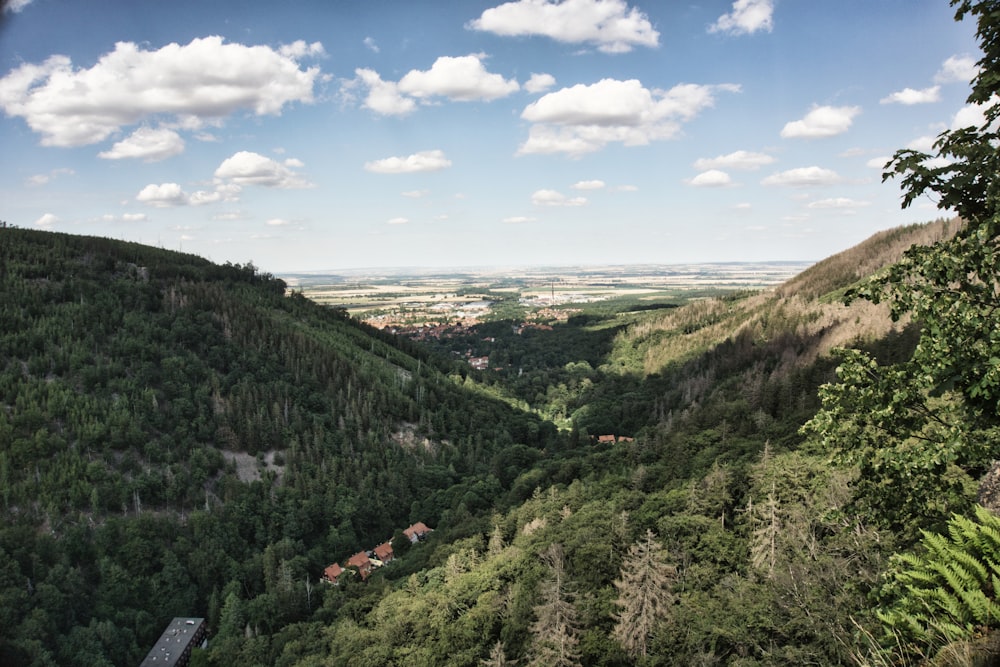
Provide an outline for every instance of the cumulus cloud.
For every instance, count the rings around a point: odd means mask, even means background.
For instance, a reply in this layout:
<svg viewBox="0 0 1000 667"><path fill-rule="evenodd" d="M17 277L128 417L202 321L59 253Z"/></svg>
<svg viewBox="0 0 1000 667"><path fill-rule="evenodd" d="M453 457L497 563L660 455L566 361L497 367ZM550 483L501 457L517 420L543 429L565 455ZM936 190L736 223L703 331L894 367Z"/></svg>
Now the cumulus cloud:
<svg viewBox="0 0 1000 667"><path fill-rule="evenodd" d="M870 168L882 170L890 160L892 158L889 156L877 156L879 157L872 158L866 161L866 166Z"/></svg>
<svg viewBox="0 0 1000 667"><path fill-rule="evenodd" d="M401 192L401 195L408 198L415 199L423 198L429 194L429 190L411 190Z"/></svg>
<svg viewBox="0 0 1000 667"><path fill-rule="evenodd" d="M711 33L720 32L733 35L752 34L759 31L771 32L773 25L773 0L735 0L732 6L732 11L719 17L708 29Z"/></svg>
<svg viewBox="0 0 1000 667"><path fill-rule="evenodd" d="M147 162L160 161L179 154L184 151L185 144L182 138L173 130L163 128L155 129L142 126L125 139L114 144L110 150L99 153L97 157L114 160L130 158L137 159L142 159Z"/></svg>
<svg viewBox="0 0 1000 667"><path fill-rule="evenodd" d="M286 160L284 164L254 152L240 151L223 161L213 174L219 181L242 187L249 185L285 189L291 189L311 187L310 183L292 170L289 165L302 165L297 159Z"/></svg>
<svg viewBox="0 0 1000 667"><path fill-rule="evenodd" d="M516 0L485 10L479 18L469 22L466 28L488 32L503 36L543 36L566 43L595 45L601 52L620 53L631 51L634 46L658 47L659 33L655 30L646 15L635 8L629 8L625 0Z"/></svg>
<svg viewBox="0 0 1000 667"><path fill-rule="evenodd" d="M143 213L126 213L122 215L122 220L126 222L140 222L148 220L148 216Z"/></svg>
<svg viewBox="0 0 1000 667"><path fill-rule="evenodd" d="M279 46L279 53L283 56L290 59L297 60L309 57L321 57L327 55L323 46L320 42L307 43L303 40L297 40L291 44Z"/></svg>
<svg viewBox="0 0 1000 667"><path fill-rule="evenodd" d="M513 216L502 219L502 223L513 224L521 224L530 222L534 222L536 218L525 216Z"/></svg>
<svg viewBox="0 0 1000 667"><path fill-rule="evenodd" d="M806 208L815 209L839 209L849 211L870 205L869 201L860 201L841 197L839 198L831 198L814 201L808 204Z"/></svg>
<svg viewBox="0 0 1000 667"><path fill-rule="evenodd" d="M557 191L549 189L542 189L533 193L531 199L533 204L540 206L556 206L573 207L586 205L588 201L585 197L579 197L569 198Z"/></svg>
<svg viewBox="0 0 1000 667"><path fill-rule="evenodd" d="M740 150L725 155L721 155L714 158L701 158L695 161L694 168L700 171L706 171L712 169L723 169L754 170L774 162L775 158L767 154L750 152L744 150Z"/></svg>
<svg viewBox="0 0 1000 667"><path fill-rule="evenodd" d="M961 56L951 56L944 62L934 78L934 83L969 83L979 74L979 68L975 59L970 56L965 55Z"/></svg>
<svg viewBox="0 0 1000 667"><path fill-rule="evenodd" d="M377 72L371 69L361 68L355 70L355 79L343 83L343 90L349 97L353 95L352 90L359 85L366 87L368 92L361 105L381 115L405 116L416 109L418 100L428 102L436 97L443 97L453 101L489 101L510 95L521 88L515 79L506 79L501 75L488 72L483 64L484 54L471 54L459 57L438 57L429 70L411 70L397 82L383 80Z"/></svg>
<svg viewBox="0 0 1000 667"><path fill-rule="evenodd" d="M49 213L45 213L37 219L34 223L36 226L43 227L50 227L54 224L60 220L56 215Z"/></svg>
<svg viewBox="0 0 1000 667"><path fill-rule="evenodd" d="M607 186L603 180L586 180L575 183L571 186L572 189L579 190L597 190L605 188Z"/></svg>
<svg viewBox="0 0 1000 667"><path fill-rule="evenodd" d="M169 44L157 50L148 51L131 42L120 42L89 69L76 69L68 56L55 55L40 64L24 63L0 79L0 106L8 116L23 118L31 129L41 135L42 145L67 147L87 145L103 141L122 128L152 117L172 117L187 129L195 129L204 123L246 109L258 115L278 115L290 102L313 102L313 86L320 74L319 68L300 69L294 47L284 54L269 47L225 43L221 36L193 39L188 45Z"/></svg>
<svg viewBox="0 0 1000 667"><path fill-rule="evenodd" d="M986 112L988 105L973 104L962 107L954 116L951 125L951 129L958 129L968 127L982 127L986 125L987 121Z"/></svg>
<svg viewBox="0 0 1000 667"><path fill-rule="evenodd" d="M189 199L187 194L183 191L180 185L172 182L158 184L150 184L144 187L136 196L137 201L159 208L165 208L186 205Z"/></svg>
<svg viewBox="0 0 1000 667"><path fill-rule="evenodd" d="M472 54L467 56L455 57L443 56L438 58L428 71L410 70L398 83L399 91L420 99L439 96L458 101L492 100L508 96L521 88L516 81L504 79L502 75L488 72L482 62L485 54Z"/></svg>
<svg viewBox="0 0 1000 667"><path fill-rule="evenodd" d="M402 157L395 156L369 162L363 166L366 171L383 174L393 174L437 171L450 167L452 163L441 150L429 150Z"/></svg>
<svg viewBox="0 0 1000 667"><path fill-rule="evenodd" d="M699 174L692 178L685 181L688 185L695 187L725 187L731 185L732 181L730 176L726 172L715 169L710 169Z"/></svg>
<svg viewBox="0 0 1000 667"><path fill-rule="evenodd" d="M815 166L811 166L779 172L767 177L761 181L762 185L781 185L797 187L824 186L839 183L841 179L837 173L831 170Z"/></svg>
<svg viewBox="0 0 1000 667"><path fill-rule="evenodd" d="M556 81L555 77L546 73L532 73L529 79L524 86L525 90L530 93L536 93L543 92L555 85Z"/></svg>
<svg viewBox="0 0 1000 667"><path fill-rule="evenodd" d="M281 218L271 218L264 223L269 226L287 226L291 224L291 221Z"/></svg>
<svg viewBox="0 0 1000 667"><path fill-rule="evenodd" d="M364 38L363 43L368 49L375 53L379 53L380 49L377 44L373 37L368 36Z"/></svg>
<svg viewBox="0 0 1000 667"><path fill-rule="evenodd" d="M940 101L940 86L933 86L925 89L919 90L907 87L900 91L895 92L879 101L882 104L898 103L908 105L931 103Z"/></svg>
<svg viewBox="0 0 1000 667"><path fill-rule="evenodd" d="M407 115L416 109L416 101L400 93L398 85L394 82L382 80L379 74L372 69L360 68L355 71L357 80L368 88L368 93L364 101L363 106L381 115ZM353 86L355 82L350 82L348 86Z"/></svg>
<svg viewBox="0 0 1000 667"><path fill-rule="evenodd" d="M577 155L595 151L612 142L620 142L627 146L644 145L652 141L672 138L680 132L681 123L690 120L703 110L713 105L717 91L739 92L739 86L728 84L717 86L681 84L666 91L646 88L637 80L604 79L591 85L580 84L547 94L525 108L520 117L533 123L527 140L519 149L518 154L562 152Z"/></svg>
<svg viewBox="0 0 1000 667"><path fill-rule="evenodd" d="M860 107L854 106L847 107L815 106L803 119L787 123L781 131L781 136L785 138L823 138L842 134L850 128L853 118L861 112Z"/></svg>
<svg viewBox="0 0 1000 667"><path fill-rule="evenodd" d="M406 224L410 222L408 218L404 217L395 217L388 220L387 224L398 225Z"/></svg>

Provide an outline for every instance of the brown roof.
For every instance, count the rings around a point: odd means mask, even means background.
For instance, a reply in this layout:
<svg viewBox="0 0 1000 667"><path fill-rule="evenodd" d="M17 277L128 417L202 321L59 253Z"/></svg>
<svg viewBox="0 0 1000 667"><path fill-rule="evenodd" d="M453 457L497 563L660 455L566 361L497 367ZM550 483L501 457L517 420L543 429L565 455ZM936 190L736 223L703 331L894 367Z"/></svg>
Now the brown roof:
<svg viewBox="0 0 1000 667"><path fill-rule="evenodd" d="M337 563L333 563L324 569L324 576L328 581L336 582L337 578L344 572L343 568Z"/></svg>
<svg viewBox="0 0 1000 667"><path fill-rule="evenodd" d="M405 535L412 540L414 536L418 536L431 532L431 529L426 526L423 522L417 522L403 531Z"/></svg>
<svg viewBox="0 0 1000 667"><path fill-rule="evenodd" d="M615 441L615 436L613 435L602 435L598 436L598 442L610 442L614 443Z"/></svg>
<svg viewBox="0 0 1000 667"><path fill-rule="evenodd" d="M370 565L370 560L366 552L362 551L355 554L347 561L347 565L349 566L361 568L366 567Z"/></svg>
<svg viewBox="0 0 1000 667"><path fill-rule="evenodd" d="M373 550L376 558L382 561L386 561L392 559L393 555L393 550L390 542L386 542L377 546Z"/></svg>

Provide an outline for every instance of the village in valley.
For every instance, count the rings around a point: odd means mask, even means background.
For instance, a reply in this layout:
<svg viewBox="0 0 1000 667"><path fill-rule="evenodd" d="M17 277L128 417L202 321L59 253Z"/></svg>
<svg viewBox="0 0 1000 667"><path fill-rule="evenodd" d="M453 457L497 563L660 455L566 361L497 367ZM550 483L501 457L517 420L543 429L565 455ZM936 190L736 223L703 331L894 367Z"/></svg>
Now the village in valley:
<svg viewBox="0 0 1000 667"><path fill-rule="evenodd" d="M392 540L388 540L371 549L359 551L346 560L345 566L341 566L339 562L335 562L326 567L321 578L321 582L337 586L345 575L358 577L365 582L373 571L390 563L394 558L394 552ZM414 544L425 539L427 535L434 531L422 522L417 522L402 531L402 535L409 540L410 544Z"/></svg>

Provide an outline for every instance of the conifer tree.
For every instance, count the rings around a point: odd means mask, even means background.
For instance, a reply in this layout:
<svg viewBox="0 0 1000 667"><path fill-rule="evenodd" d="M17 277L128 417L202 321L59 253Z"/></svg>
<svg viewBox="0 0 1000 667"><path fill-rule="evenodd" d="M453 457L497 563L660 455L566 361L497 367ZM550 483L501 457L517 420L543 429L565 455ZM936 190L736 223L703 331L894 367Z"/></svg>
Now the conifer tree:
<svg viewBox="0 0 1000 667"><path fill-rule="evenodd" d="M612 631L614 637L632 657L647 656L649 639L657 625L667 618L673 599L672 587L676 577L676 568L667 562L667 552L651 530L647 530L646 535L631 546L623 562L619 579L613 582L620 595L614 602L620 610L616 615L617 622Z"/></svg>
<svg viewBox="0 0 1000 667"><path fill-rule="evenodd" d="M542 553L542 557L550 569L550 576L542 582L541 591L542 602L534 607L535 619L530 628L532 638L530 667L569 667L576 664L579 659L578 645L579 641L576 608L572 605L564 570L564 556L562 544L554 543Z"/></svg>
<svg viewBox="0 0 1000 667"><path fill-rule="evenodd" d="M504 646L502 641L498 640L492 648L488 659L481 660L480 664L484 667L505 667L515 665L517 661L507 659L505 655Z"/></svg>

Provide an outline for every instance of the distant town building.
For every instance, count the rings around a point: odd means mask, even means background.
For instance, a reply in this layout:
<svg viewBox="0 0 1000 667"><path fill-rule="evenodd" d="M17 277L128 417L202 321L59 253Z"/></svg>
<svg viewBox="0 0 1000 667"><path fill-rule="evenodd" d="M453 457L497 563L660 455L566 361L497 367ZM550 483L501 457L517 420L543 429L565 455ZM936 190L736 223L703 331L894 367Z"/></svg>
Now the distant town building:
<svg viewBox="0 0 1000 667"><path fill-rule="evenodd" d="M139 667L186 667L189 663L192 648L205 646L207 628L205 618L189 618L179 617L173 619Z"/></svg>
<svg viewBox="0 0 1000 667"><path fill-rule="evenodd" d="M469 363L474 369L479 370L485 370L489 368L489 356L484 356L482 357L473 357L469 359Z"/></svg>

